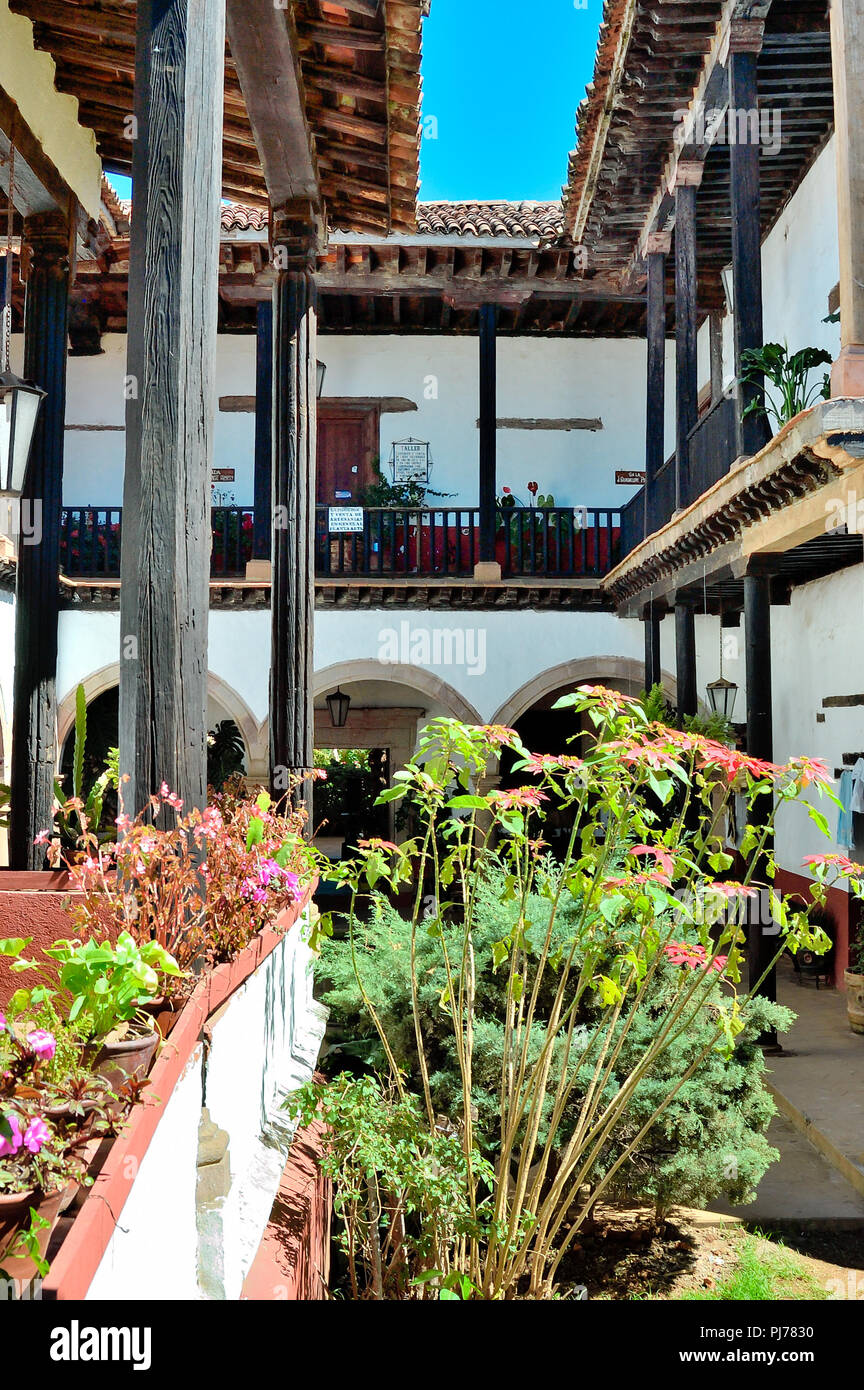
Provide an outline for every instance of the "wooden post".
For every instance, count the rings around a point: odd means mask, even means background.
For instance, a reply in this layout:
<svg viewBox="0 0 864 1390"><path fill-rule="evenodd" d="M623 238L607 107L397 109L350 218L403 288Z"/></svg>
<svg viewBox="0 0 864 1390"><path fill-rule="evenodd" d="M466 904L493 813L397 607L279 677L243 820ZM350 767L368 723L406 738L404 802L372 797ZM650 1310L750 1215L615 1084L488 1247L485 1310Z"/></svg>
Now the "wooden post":
<svg viewBox="0 0 864 1390"><path fill-rule="evenodd" d="M120 764L130 780L124 792L127 812L139 812L164 780L183 799L187 811L206 804L207 646L211 538L209 508L215 397L225 0L138 0L135 91L137 136L133 149L134 214L131 236L128 338L127 431L121 597Z"/></svg>
<svg viewBox="0 0 864 1390"><path fill-rule="evenodd" d="M864 0L833 0L830 6L834 95L834 122L837 168L840 271L841 351L832 373L832 393L835 397L864 396Z"/></svg>
<svg viewBox="0 0 864 1390"><path fill-rule="evenodd" d="M763 346L763 305L762 301L760 156L757 69L764 28L764 21L747 21L734 24L730 40L729 75L729 104L731 219L734 316L735 370L738 381L737 454L752 456L768 441L769 431L764 411L745 416L745 412L755 403L761 407L764 397L761 384L741 382L743 353Z"/></svg>
<svg viewBox="0 0 864 1390"><path fill-rule="evenodd" d="M771 575L764 570L744 575L745 652L747 711L747 752L752 756L769 761L773 760L773 729L770 608L771 604ZM755 882L761 884L758 908L748 930L748 956L749 988L753 988L776 953L778 938L770 929L771 915L768 909L768 883L756 865ZM770 817L773 798L760 795L750 811L750 822L763 827ZM776 971L771 969L759 989L759 994L771 1000L776 1000ZM761 1038L762 1046L777 1047L776 1033L770 1032Z"/></svg>
<svg viewBox="0 0 864 1390"><path fill-rule="evenodd" d="M723 395L723 345L722 316L719 312L713 311L710 316L709 323L709 340L711 383L711 402L712 406L716 405L721 399Z"/></svg>
<svg viewBox="0 0 864 1390"><path fill-rule="evenodd" d="M703 166L696 162L679 164L675 200L675 292L676 314L676 455L675 498L676 510L681 508L685 494L689 465L689 435L698 419L697 325L697 269L695 215L697 187L701 181Z"/></svg>
<svg viewBox="0 0 864 1390"><path fill-rule="evenodd" d="M9 865L18 870L42 869L45 849L33 844L38 832L51 829L58 750L56 746L56 679L59 608L59 561L64 445L70 240L67 219L58 213L43 213L24 221L24 242L31 252L25 303L24 375L47 392L36 429L25 493L21 500L23 518L37 543L29 544L22 524L17 565Z"/></svg>
<svg viewBox="0 0 864 1390"><path fill-rule="evenodd" d="M479 418L479 565L475 567L475 577L479 579L500 579L501 573L495 557L497 470L496 462L497 436L496 342L497 310L495 304L485 303L479 306L479 363L480 371Z"/></svg>
<svg viewBox="0 0 864 1390"><path fill-rule="evenodd" d="M671 232L649 234L647 250L647 400L646 423L646 478L644 492L644 532L646 536L656 529L653 502L655 479L665 460L665 365L666 343L666 262L671 246Z"/></svg>
<svg viewBox="0 0 864 1390"><path fill-rule="evenodd" d="M272 527L273 377L273 301L264 301L257 305L256 394L254 474L254 527L253 558L257 561L269 561L271 553Z"/></svg>
<svg viewBox="0 0 864 1390"><path fill-rule="evenodd" d="M645 606L643 617L645 640L645 689L648 693L654 685L662 682L661 648L660 635L663 610L653 603Z"/></svg>
<svg viewBox="0 0 864 1390"><path fill-rule="evenodd" d="M676 643L677 708L679 717L697 714L698 704L694 604L687 596L678 596L675 603Z"/></svg>
<svg viewBox="0 0 864 1390"><path fill-rule="evenodd" d="M270 698L270 777L273 796L283 800L293 776L310 771L313 761L314 723L313 685L314 635L314 566L315 472L317 436L317 341L316 294L312 273L315 254L288 213L274 213L274 262L279 268L274 292L272 618ZM308 782L297 799L308 799Z"/></svg>

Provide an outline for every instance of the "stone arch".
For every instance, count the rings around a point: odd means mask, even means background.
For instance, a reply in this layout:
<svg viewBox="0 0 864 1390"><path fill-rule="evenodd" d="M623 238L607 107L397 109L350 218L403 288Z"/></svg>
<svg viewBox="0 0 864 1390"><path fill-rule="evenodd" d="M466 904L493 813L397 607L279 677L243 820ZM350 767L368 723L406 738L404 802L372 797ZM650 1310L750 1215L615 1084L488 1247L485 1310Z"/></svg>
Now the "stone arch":
<svg viewBox="0 0 864 1390"><path fill-rule="evenodd" d="M208 672L207 682L208 694L238 726L245 745L249 770L267 760L266 732L245 702L229 684L212 672ZM82 681L88 706L100 695L119 685L120 667L119 662L111 663L88 675ZM76 684L58 704L57 737L57 752L58 760L68 736L74 725Z"/></svg>
<svg viewBox="0 0 864 1390"><path fill-rule="evenodd" d="M452 686L433 673L422 667L405 664L387 664L375 659L356 659L331 665L314 673L313 689L315 698L322 696L338 685L364 681L389 682L410 688L448 709L452 717L470 724L481 724L485 722L477 710Z"/></svg>
<svg viewBox="0 0 864 1390"><path fill-rule="evenodd" d="M645 672L644 664L633 658L606 655L582 658L561 664L541 673L514 692L501 706L490 722L511 726L541 699L564 687L574 688L588 682L607 685L627 695L638 695L644 688ZM671 674L663 672L663 685L665 691L673 705L677 698L677 682Z"/></svg>

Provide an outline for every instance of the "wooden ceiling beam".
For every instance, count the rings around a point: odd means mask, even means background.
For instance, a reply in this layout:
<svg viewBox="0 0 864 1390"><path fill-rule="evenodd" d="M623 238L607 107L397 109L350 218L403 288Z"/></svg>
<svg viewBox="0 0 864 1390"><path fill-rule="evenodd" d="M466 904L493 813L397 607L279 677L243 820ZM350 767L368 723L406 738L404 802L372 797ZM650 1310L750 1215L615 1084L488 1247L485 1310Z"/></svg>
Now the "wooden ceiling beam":
<svg viewBox="0 0 864 1390"><path fill-rule="evenodd" d="M306 114L305 93L289 11L275 8L272 0L227 0L226 23L228 37L272 206L279 208L295 199L311 202L321 222L320 234L323 240L323 204L314 153L314 144Z"/></svg>

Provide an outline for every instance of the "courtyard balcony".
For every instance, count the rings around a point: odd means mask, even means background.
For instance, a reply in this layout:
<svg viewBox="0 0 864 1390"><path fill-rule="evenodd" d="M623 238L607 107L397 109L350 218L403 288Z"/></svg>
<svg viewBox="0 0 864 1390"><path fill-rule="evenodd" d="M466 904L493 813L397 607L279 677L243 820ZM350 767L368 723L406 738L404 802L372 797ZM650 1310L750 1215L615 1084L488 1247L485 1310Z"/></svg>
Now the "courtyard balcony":
<svg viewBox="0 0 864 1390"><path fill-rule="evenodd" d="M325 579L471 578L480 556L480 508L422 508L372 507L343 509L317 505L315 521L315 576ZM515 507L498 510L494 550L504 578L601 579L617 565L623 554L621 547L621 514L617 509L556 506L552 508ZM119 580L123 508L92 506L63 509L60 550L61 572L69 578ZM243 579L255 553L255 508L229 505L212 509L211 577L215 580Z"/></svg>

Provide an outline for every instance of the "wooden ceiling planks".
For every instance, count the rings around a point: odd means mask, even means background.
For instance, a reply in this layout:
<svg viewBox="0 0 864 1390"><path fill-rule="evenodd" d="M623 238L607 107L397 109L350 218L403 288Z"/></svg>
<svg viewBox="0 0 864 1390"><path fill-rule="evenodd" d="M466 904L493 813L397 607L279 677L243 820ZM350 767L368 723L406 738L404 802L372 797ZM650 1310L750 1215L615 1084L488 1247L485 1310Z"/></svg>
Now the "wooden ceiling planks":
<svg viewBox="0 0 864 1390"><path fill-rule="evenodd" d="M294 5L306 114L319 160L320 185L330 225L346 231L410 231L414 228L419 177L421 31L425 0L299 0ZM131 168L130 118L132 114L136 0L10 0L10 8L33 21L35 46L50 52L57 66L57 89L79 98L80 120L94 131L106 167L128 173ZM223 193L256 207L268 205L268 192L244 98L229 47L226 58L223 163Z"/></svg>

